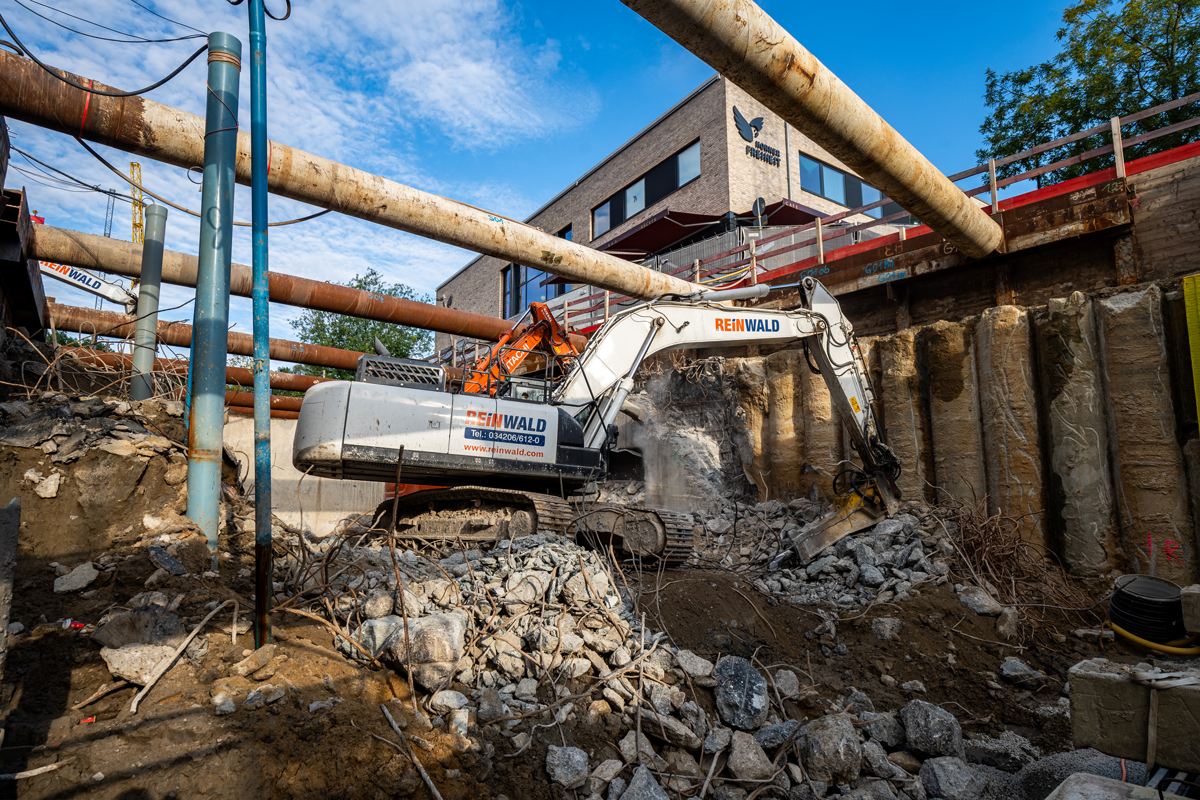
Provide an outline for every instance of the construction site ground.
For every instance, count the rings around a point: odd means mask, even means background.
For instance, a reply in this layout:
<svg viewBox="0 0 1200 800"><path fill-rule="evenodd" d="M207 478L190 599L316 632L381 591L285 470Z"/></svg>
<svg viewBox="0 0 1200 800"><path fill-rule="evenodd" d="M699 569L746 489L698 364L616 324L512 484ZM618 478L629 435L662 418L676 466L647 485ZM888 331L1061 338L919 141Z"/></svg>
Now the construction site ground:
<svg viewBox="0 0 1200 800"><path fill-rule="evenodd" d="M128 711L136 686L116 691L77 711L72 707L112 680L95 644L60 622L64 619L90 621L146 589L145 582L157 569L140 546L114 543L102 553L122 558L89 599L53 593L53 569L35 557L19 559L12 619L26 621L27 631L10 644L3 694L6 727L0 769L12 773L62 762L63 768L4 787L22 797L173 798L177 797L378 798L426 794L405 756L370 735L396 740L378 706L388 702L397 718L407 714L408 686L394 671L366 669L337 652L328 628L287 613L274 622L274 637L287 657L274 678L290 689L282 701L255 712L219 717L213 714L209 688L254 646L244 631L233 645L227 630L208 636L209 652L197 666L184 658L154 687L135 716ZM788 708L795 720L818 716L853 686L868 694L877 710L898 710L915 695L897 687L915 679L927 690L916 696L952 710L967 736L1014 731L1029 739L1044 755L1072 749L1067 715L1040 715L1036 709L1059 703L1069 665L1102 653L1098 645L1070 638L1060 643L1035 639L1023 647L995 642L995 620L969 612L945 584L896 606L874 608L840 624L848 655L826 658L806 633L822 620L810 610L771 603L742 578L726 572L671 569L645 574L639 587L641 609L656 617L675 645L712 659L732 652L769 667L788 664L816 690ZM419 756L444 797L542 798L571 796L548 779L544 767L547 745L573 744L591 753L593 762L615 756L621 717L609 714L536 731L533 745L515 760L511 743L485 727L494 757L436 748ZM186 619L202 616L206 603L250 595L253 578L235 576L254 565L251 551L237 544L216 578L168 578L154 588L168 596L186 595L178 612ZM1040 690L986 687L1007 655L1016 655L1049 676ZM885 614L906 623L896 640L881 641L871 632L871 619ZM23 548L37 549L39 539L56 535L52 519L23 529ZM1122 644L1103 648L1104 656L1133 664L1146 656ZM198 538L182 557L189 570L203 571L204 544ZM310 704L336 696L344 699L328 710L309 711ZM897 689L880 684L882 673L896 678ZM695 695L713 713L709 692ZM245 630L246 604L237 627Z"/></svg>

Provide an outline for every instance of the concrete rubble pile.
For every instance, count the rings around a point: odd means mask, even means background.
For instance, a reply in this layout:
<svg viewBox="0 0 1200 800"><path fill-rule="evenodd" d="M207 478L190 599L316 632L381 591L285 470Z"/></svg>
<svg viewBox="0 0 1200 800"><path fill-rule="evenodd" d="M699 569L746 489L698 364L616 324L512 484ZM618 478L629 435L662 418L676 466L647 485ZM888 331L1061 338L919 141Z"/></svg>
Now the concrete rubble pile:
<svg viewBox="0 0 1200 800"><path fill-rule="evenodd" d="M817 554L808 564L797 564L793 552L787 549L795 535L820 515L821 509L804 498L785 503L770 501L750 507L732 507L705 521L703 542L698 541L698 552L692 563L729 569L750 568L757 590L780 601L798 605L850 609L875 603L902 602L910 597L918 586L945 584L949 573L947 558L953 554L952 526L942 524L926 506L912 506L911 511L883 521L864 532L844 538Z"/></svg>

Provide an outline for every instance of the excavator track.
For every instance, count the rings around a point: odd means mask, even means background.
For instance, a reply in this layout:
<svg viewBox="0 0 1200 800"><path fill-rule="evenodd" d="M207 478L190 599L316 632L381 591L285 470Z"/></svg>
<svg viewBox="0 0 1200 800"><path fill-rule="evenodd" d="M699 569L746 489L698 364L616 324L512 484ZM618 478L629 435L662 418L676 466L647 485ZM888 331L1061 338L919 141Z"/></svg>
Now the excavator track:
<svg viewBox="0 0 1200 800"><path fill-rule="evenodd" d="M685 561L694 553L693 521L690 515L653 508L575 503L548 494L484 487L464 486L452 488L423 490L400 498L397 507L399 524L396 534L399 539L443 545L464 542L490 543L537 533L574 537L581 528L598 534L601 539L608 535L626 555L650 557L676 563ZM629 520L650 532L649 538L614 536L611 528L600 531L588 529L586 521L603 516L606 510L613 519ZM390 514L391 500L381 506Z"/></svg>

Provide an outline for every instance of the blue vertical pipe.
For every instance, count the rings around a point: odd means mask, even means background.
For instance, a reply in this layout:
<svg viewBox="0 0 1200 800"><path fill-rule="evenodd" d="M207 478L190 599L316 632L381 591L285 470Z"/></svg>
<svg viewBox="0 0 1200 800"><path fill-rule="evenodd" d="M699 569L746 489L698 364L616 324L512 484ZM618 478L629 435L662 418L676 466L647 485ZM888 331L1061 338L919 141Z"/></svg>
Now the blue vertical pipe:
<svg viewBox="0 0 1200 800"><path fill-rule="evenodd" d="M241 42L228 33L216 32L209 34L207 102L197 283L191 356L191 403L189 412L188 489L188 516L200 527L207 539L215 570L217 563L220 488L233 214Z"/></svg>
<svg viewBox="0 0 1200 800"><path fill-rule="evenodd" d="M269 363L269 296L268 273L268 150L266 96L266 46L264 0L249 0L249 27L252 52L251 73L252 106L251 143L253 269L254 405L255 502L256 609L255 640L257 648L269 643L271 638L270 599L273 591L272 576L272 508Z"/></svg>

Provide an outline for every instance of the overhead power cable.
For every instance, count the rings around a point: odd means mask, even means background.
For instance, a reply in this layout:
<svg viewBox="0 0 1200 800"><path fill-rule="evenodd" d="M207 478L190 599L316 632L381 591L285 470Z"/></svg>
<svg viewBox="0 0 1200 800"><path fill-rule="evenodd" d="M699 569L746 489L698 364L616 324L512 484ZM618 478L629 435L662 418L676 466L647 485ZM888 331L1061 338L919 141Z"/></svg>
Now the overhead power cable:
<svg viewBox="0 0 1200 800"><path fill-rule="evenodd" d="M75 88L95 95L113 97L127 97L138 96L161 86L177 76L185 68L208 49L207 43L199 49L170 74L152 85L135 91L125 92L112 92L97 90L75 83L41 61L20 40L1 14L0 23L8 33L19 48L42 69L59 80Z"/></svg>
<svg viewBox="0 0 1200 800"><path fill-rule="evenodd" d="M207 33L187 24L168 18L161 14L144 5L138 0L130 0L136 5L148 12L162 19L185 28L187 28L203 35L207 36Z"/></svg>
<svg viewBox="0 0 1200 800"><path fill-rule="evenodd" d="M129 197L115 191L101 188L97 185L89 184L82 180L38 159L27 152L15 146L11 146L11 149L33 164L63 176L83 188L113 197L126 202L133 202Z"/></svg>
<svg viewBox="0 0 1200 800"><path fill-rule="evenodd" d="M79 137L75 137L77 142L94 157L107 167L115 174L131 185L164 204L195 217L201 217L201 213L176 204L151 191L122 173ZM268 227L276 227L289 225L307 221L330 213L333 209L325 209L311 215L295 219L268 223ZM252 223L233 221L233 226L252 227Z"/></svg>
<svg viewBox="0 0 1200 800"><path fill-rule="evenodd" d="M192 34L186 36L162 39L149 39L108 27L35 0L28 1L43 7L111 32L120 34L130 38L126 39L118 39L100 36L75 29L57 21L25 5L19 0L12 0L19 6L38 17L70 32L87 37L104 41L123 43L162 43L180 41L198 38L204 38L202 34Z"/></svg>

